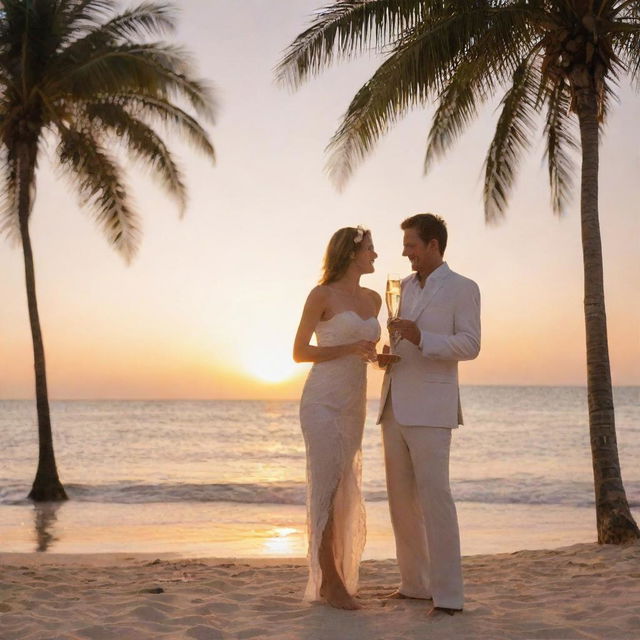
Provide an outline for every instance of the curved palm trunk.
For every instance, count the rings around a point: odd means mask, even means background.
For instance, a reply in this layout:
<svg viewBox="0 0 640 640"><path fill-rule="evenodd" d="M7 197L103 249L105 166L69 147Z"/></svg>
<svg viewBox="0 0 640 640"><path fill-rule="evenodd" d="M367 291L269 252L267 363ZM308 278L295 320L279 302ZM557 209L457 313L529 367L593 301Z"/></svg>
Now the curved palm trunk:
<svg viewBox="0 0 640 640"><path fill-rule="evenodd" d="M577 113L579 117L582 153L581 194L581 218L584 271L584 302L586 333L589 419L594 480L598 539L599 543L617 544L639 538L640 533L629 508L622 480L617 446L609 356L603 280L603 268L598 206L599 129L596 94L590 81L588 87L583 87L577 94Z"/></svg>
<svg viewBox="0 0 640 640"><path fill-rule="evenodd" d="M46 376L44 349L37 304L33 258L28 226L31 203L31 187L35 178L35 145L21 143L18 152L18 209L20 233L23 247L28 306L34 353L34 360L39 440L39 460L35 479L28 497L35 501L58 501L67 499L66 493L59 479L54 455Z"/></svg>

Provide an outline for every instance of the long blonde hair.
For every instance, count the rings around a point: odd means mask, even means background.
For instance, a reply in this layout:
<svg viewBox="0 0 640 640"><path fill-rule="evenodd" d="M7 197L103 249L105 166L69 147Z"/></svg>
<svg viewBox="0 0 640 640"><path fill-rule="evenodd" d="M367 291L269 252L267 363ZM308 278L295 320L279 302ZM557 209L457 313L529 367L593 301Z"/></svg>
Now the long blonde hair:
<svg viewBox="0 0 640 640"><path fill-rule="evenodd" d="M319 284L326 285L339 280L346 272L351 262L358 251L362 248L364 240L370 235L370 231L366 230L361 227L346 227L340 229L334 233L329 242L325 253L323 267L323 274L320 280ZM356 242L359 237L360 241Z"/></svg>

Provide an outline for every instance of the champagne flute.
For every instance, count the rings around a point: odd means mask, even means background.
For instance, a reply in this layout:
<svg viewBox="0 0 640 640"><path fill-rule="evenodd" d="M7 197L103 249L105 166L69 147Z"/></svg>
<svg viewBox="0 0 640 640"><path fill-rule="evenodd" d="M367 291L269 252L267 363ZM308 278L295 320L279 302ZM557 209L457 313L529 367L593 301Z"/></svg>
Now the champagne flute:
<svg viewBox="0 0 640 640"><path fill-rule="evenodd" d="M386 302L389 318L390 321L398 317L400 307L401 287L401 280L399 275L393 274L389 274L387 278L386 291Z"/></svg>
<svg viewBox="0 0 640 640"><path fill-rule="evenodd" d="M396 319L399 315L401 295L401 279L399 275L395 274L388 274L386 288L386 302L388 313L388 320L390 321ZM392 343L396 344L397 340L392 337Z"/></svg>

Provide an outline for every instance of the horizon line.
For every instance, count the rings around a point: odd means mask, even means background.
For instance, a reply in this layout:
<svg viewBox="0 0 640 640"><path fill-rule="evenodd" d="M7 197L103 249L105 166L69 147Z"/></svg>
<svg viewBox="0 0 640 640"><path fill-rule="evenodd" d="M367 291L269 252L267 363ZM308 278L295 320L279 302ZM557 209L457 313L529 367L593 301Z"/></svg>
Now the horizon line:
<svg viewBox="0 0 640 640"><path fill-rule="evenodd" d="M141 402L145 401L166 402L184 401L201 402L211 401L248 402L270 402L274 401L287 402L300 401L300 396L287 398L241 397L237 398L229 397L165 397L67 397L49 398L53 402L106 401L122 401ZM460 384L460 388L546 388L587 389L587 385L561 384ZM0 397L0 402L8 401L35 401L35 396L30 397ZM622 384L613 385L613 389L640 388L640 384ZM368 396L366 401L378 400L380 396Z"/></svg>

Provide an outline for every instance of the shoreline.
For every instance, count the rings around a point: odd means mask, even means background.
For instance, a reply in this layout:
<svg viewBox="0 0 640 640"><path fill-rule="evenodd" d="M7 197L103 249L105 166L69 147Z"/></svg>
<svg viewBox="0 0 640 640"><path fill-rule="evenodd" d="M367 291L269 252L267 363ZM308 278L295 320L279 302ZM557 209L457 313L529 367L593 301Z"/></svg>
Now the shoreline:
<svg viewBox="0 0 640 640"><path fill-rule="evenodd" d="M157 555L168 554L182 558L220 557L227 558L305 558L307 551L306 528L306 508L302 505L291 505L219 503L122 504L67 502L52 512L32 505L6 506L0 511L0 548L5 552L27 553L35 550L45 554L89 554L109 552L130 555L151 551ZM595 540L595 510L586 507L574 508L558 505L485 504L457 502L463 555L507 553L522 549L550 549L576 543L589 543ZM395 544L386 501L366 502L367 520L367 541L363 556L365 560L395 557Z"/></svg>
<svg viewBox="0 0 640 640"><path fill-rule="evenodd" d="M0 553L3 575L1 583L0 618L4 640L39 640L46 638L102 640L150 640L163 637L208 640L215 638L271 638L281 640L424 640L446 640L583 639L632 640L640 627L640 543L623 546L605 546L589 543L551 549L463 557L466 598L464 614L430 620L426 616L429 603L409 600L385 600L383 596L397 587L398 575L395 560L369 560L362 562L359 595L363 609L355 612L340 611L321 604L301 602L306 578L306 562L301 558L174 558L161 554L86 554Z"/></svg>

